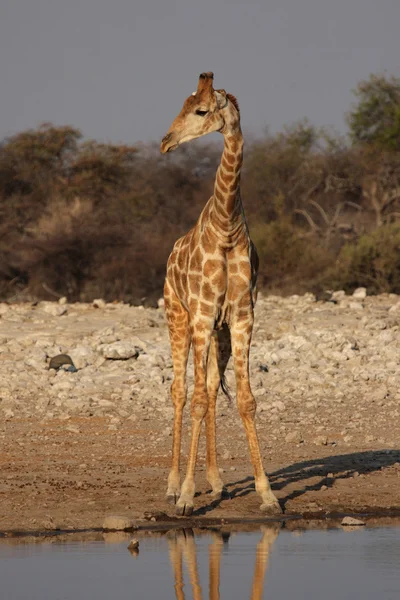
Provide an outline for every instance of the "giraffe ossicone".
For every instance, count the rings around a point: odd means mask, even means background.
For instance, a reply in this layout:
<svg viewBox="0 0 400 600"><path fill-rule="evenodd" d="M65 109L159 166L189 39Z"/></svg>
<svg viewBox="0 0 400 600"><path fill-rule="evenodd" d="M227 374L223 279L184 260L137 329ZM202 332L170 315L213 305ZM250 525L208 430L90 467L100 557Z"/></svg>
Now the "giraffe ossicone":
<svg viewBox="0 0 400 600"><path fill-rule="evenodd" d="M174 150L181 144L219 130L224 138L224 148L216 175L213 194L205 206L194 228L176 242L168 260L164 292L165 307L170 337L174 374L171 392L174 409L172 464L168 480L167 498L176 505L177 515L190 515L193 510L195 487L194 477L200 431L204 418L206 423L206 474L215 499L228 496L217 467L215 418L217 393L224 379L224 372L231 355L233 356L238 408L246 433L255 479L255 487L262 499L261 509L273 515L282 512L264 471L255 424L256 403L250 387L249 368L249 355L254 316L258 262L257 252L250 238L240 195L240 175L243 157L243 137L240 124L240 114L237 99L222 89L214 90L212 71L200 75L196 92L188 97L161 143L161 152L166 153ZM180 467L182 416L187 394L186 371L189 351L191 344L193 349L194 373L194 390L191 402L191 439L185 480L180 487Z"/></svg>

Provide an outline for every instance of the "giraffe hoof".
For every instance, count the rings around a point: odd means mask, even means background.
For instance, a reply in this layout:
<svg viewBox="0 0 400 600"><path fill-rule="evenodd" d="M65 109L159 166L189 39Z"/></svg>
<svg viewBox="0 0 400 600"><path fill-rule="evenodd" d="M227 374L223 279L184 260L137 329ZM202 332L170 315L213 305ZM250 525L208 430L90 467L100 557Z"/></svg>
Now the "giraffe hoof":
<svg viewBox="0 0 400 600"><path fill-rule="evenodd" d="M211 492L211 496L213 500L220 500L231 499L231 496L227 489L224 487L222 490L214 492Z"/></svg>
<svg viewBox="0 0 400 600"><path fill-rule="evenodd" d="M175 505L176 504L179 497L179 495L177 494L167 494L166 499L167 503L171 505Z"/></svg>
<svg viewBox="0 0 400 600"><path fill-rule="evenodd" d="M261 504L260 509L264 514L273 516L280 515L283 513L282 509L278 501L275 502L266 504L266 503Z"/></svg>
<svg viewBox="0 0 400 600"><path fill-rule="evenodd" d="M188 503L184 503L182 504L177 504L176 507L176 514L179 516L191 516L191 515L193 511L193 505L187 504Z"/></svg>

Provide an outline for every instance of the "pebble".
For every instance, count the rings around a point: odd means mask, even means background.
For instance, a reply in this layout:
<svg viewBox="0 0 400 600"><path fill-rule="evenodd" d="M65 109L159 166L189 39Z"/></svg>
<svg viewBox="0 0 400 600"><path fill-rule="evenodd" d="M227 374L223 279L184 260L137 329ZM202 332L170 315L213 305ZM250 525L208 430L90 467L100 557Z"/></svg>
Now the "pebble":
<svg viewBox="0 0 400 600"><path fill-rule="evenodd" d="M296 430L288 433L285 437L285 441L288 443L296 443L294 444L301 443L303 440L303 438L300 432Z"/></svg>
<svg viewBox="0 0 400 600"><path fill-rule="evenodd" d="M44 312L52 316L60 317L61 316L66 314L68 309L67 305L50 302L42 302L38 305Z"/></svg>
<svg viewBox="0 0 400 600"><path fill-rule="evenodd" d="M315 437L313 441L315 445L327 445L328 443L328 439L326 435L319 435Z"/></svg>
<svg viewBox="0 0 400 600"><path fill-rule="evenodd" d="M118 341L111 344L108 344L102 347L102 353L105 358L110 359L119 359L126 360L132 358L137 358L140 352L140 348L129 342Z"/></svg>

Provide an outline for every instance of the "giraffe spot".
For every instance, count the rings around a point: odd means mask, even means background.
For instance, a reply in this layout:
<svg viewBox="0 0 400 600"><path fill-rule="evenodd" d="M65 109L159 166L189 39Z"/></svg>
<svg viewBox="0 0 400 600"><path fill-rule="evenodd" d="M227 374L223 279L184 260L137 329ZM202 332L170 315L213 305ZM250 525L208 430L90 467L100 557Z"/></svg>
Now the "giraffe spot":
<svg viewBox="0 0 400 600"><path fill-rule="evenodd" d="M205 322L201 321L196 322L195 329L196 329L196 333L204 333L206 332L208 328Z"/></svg>
<svg viewBox="0 0 400 600"><path fill-rule="evenodd" d="M248 279L252 278L251 277L251 269L250 265L248 261L243 261L239 263L239 269L241 274Z"/></svg>
<svg viewBox="0 0 400 600"><path fill-rule="evenodd" d="M233 172L233 168L232 163L230 165L228 162L225 158L225 156L223 156L221 160L221 165L225 171L229 171Z"/></svg>
<svg viewBox="0 0 400 600"><path fill-rule="evenodd" d="M247 320L247 319L249 316L249 312L248 308L239 308L236 312L237 319L240 320ZM243 328L247 325L243 324L242 325Z"/></svg>
<svg viewBox="0 0 400 600"><path fill-rule="evenodd" d="M177 259L177 264L179 268L179 269L183 270L185 268L185 264L186 260L185 259L185 255L182 251L178 254Z"/></svg>
<svg viewBox="0 0 400 600"><path fill-rule="evenodd" d="M235 162L236 157L235 154L233 154L227 151L225 151L224 154L224 160L225 158L228 164L229 165L233 165Z"/></svg>
<svg viewBox="0 0 400 600"><path fill-rule="evenodd" d="M179 280L175 283L175 285L176 295L180 303L184 301L184 292L181 288Z"/></svg>
<svg viewBox="0 0 400 600"><path fill-rule="evenodd" d="M190 275L189 278L189 284L190 292L193 294L198 296L200 293L200 283L201 279L200 276Z"/></svg>
<svg viewBox="0 0 400 600"><path fill-rule="evenodd" d="M229 142L230 151L232 151L236 155L238 151L239 147L239 143L237 139L233 138L232 138L229 140L230 144Z"/></svg>
<svg viewBox="0 0 400 600"><path fill-rule="evenodd" d="M203 258L203 254L200 248L198 247L197 247L191 256L189 266L190 270L196 271L200 271L202 266Z"/></svg>
<svg viewBox="0 0 400 600"><path fill-rule="evenodd" d="M217 247L217 243L214 235L207 229L204 232L202 242L203 247L205 252L209 254L214 254L214 251L215 253Z"/></svg>
<svg viewBox="0 0 400 600"><path fill-rule="evenodd" d="M203 223L205 221L208 219L210 211L210 205L211 204L207 203L201 215L201 219Z"/></svg>
<svg viewBox="0 0 400 600"><path fill-rule="evenodd" d="M253 328L253 322L248 323L245 329L246 333L251 336Z"/></svg>
<svg viewBox="0 0 400 600"><path fill-rule="evenodd" d="M189 302L189 308L191 313L196 313L198 309L199 303L197 299L193 298L191 298Z"/></svg>
<svg viewBox="0 0 400 600"><path fill-rule="evenodd" d="M221 179L220 175L218 178L217 176L216 184L217 190L225 194L228 192L228 188Z"/></svg>
<svg viewBox="0 0 400 600"><path fill-rule="evenodd" d="M242 295L245 290L249 287L249 281L244 281L240 275L234 275L229 278L228 283L228 299L232 300L236 299Z"/></svg>
<svg viewBox="0 0 400 600"><path fill-rule="evenodd" d="M223 266L220 260L211 259L207 259L204 264L203 268L203 272L206 278L211 278L218 270L223 268Z"/></svg>
<svg viewBox="0 0 400 600"><path fill-rule="evenodd" d="M204 300L211 302L214 298L214 292L210 284L207 281L203 283L201 291L201 296L202 296Z"/></svg>
<svg viewBox="0 0 400 600"><path fill-rule="evenodd" d="M225 173L222 171L220 171L219 174L220 179L224 182L224 184L228 186L229 187L233 182L235 178L233 173Z"/></svg>
<svg viewBox="0 0 400 600"><path fill-rule="evenodd" d="M226 274L223 270L223 272L218 273L212 278L211 282L213 286L217 291L221 293L221 292L225 291L226 285Z"/></svg>
<svg viewBox="0 0 400 600"><path fill-rule="evenodd" d="M239 334L235 334L235 341L241 344L245 343L244 342L244 335L240 333Z"/></svg>
<svg viewBox="0 0 400 600"><path fill-rule="evenodd" d="M213 313L214 309L213 305L211 304L207 304L206 302L200 301L200 312L204 315L209 316Z"/></svg>
<svg viewBox="0 0 400 600"><path fill-rule="evenodd" d="M237 273L238 273L238 264L236 263L228 263L228 271L230 275Z"/></svg>
<svg viewBox="0 0 400 600"><path fill-rule="evenodd" d="M232 214L229 210L227 210L225 205L223 204L218 204L220 205L216 205L214 214L219 218L222 220L226 221L226 220L231 218Z"/></svg>
<svg viewBox="0 0 400 600"><path fill-rule="evenodd" d="M177 311L179 312L181 308L179 301L175 300L173 300L171 304L171 307L173 311Z"/></svg>
<svg viewBox="0 0 400 600"><path fill-rule="evenodd" d="M181 273L180 274L180 278L179 276L181 286L183 291L186 293L187 285L187 277L185 273L183 272Z"/></svg>
<svg viewBox="0 0 400 600"><path fill-rule="evenodd" d="M243 308L247 310L250 315L250 311L249 309L251 305L250 297L250 293L247 294L243 294L243 295L239 300L237 304L239 308Z"/></svg>
<svg viewBox="0 0 400 600"><path fill-rule="evenodd" d="M242 369L243 369L244 364L243 359L240 359L235 357L235 359L234 363L236 368L241 370Z"/></svg>
<svg viewBox="0 0 400 600"><path fill-rule="evenodd" d="M196 227L188 233L190 233L190 237L188 234L188 241L187 245L192 251L193 249L193 248L197 246L199 239L199 229L200 228Z"/></svg>

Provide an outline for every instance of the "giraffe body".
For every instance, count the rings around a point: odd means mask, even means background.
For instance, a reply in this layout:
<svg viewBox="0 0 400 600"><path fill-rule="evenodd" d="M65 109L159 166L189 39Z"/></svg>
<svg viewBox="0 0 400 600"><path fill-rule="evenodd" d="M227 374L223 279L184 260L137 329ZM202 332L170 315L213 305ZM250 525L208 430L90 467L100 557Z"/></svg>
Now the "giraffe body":
<svg viewBox="0 0 400 600"><path fill-rule="evenodd" d="M176 242L168 261L164 293L166 312L170 336L174 373L171 394L175 409L174 420L172 466L168 480L167 498L177 504L177 514L188 515L192 513L195 488L194 476L200 430L203 419L206 419L207 453L207 478L212 487L214 497L219 498L226 492L217 467L216 454L215 409L217 395L229 357L233 354L236 382L238 408L244 424L255 474L256 489L263 499L262 508L269 512L281 512L263 469L254 420L256 405L249 383L249 352L253 325L258 261L256 250L250 239L240 196L240 173L243 155L243 138L240 126L240 114L236 99L222 90L213 90L213 73L202 73L200 77L197 92L187 98L181 111L161 143L161 152L173 150L180 144L213 131L220 131L224 137L224 149L217 172L213 194L203 210L194 228ZM182 422L182 413L186 400L186 369L190 344L193 348L195 384L191 406L192 434L186 476L181 489L179 472Z"/></svg>

